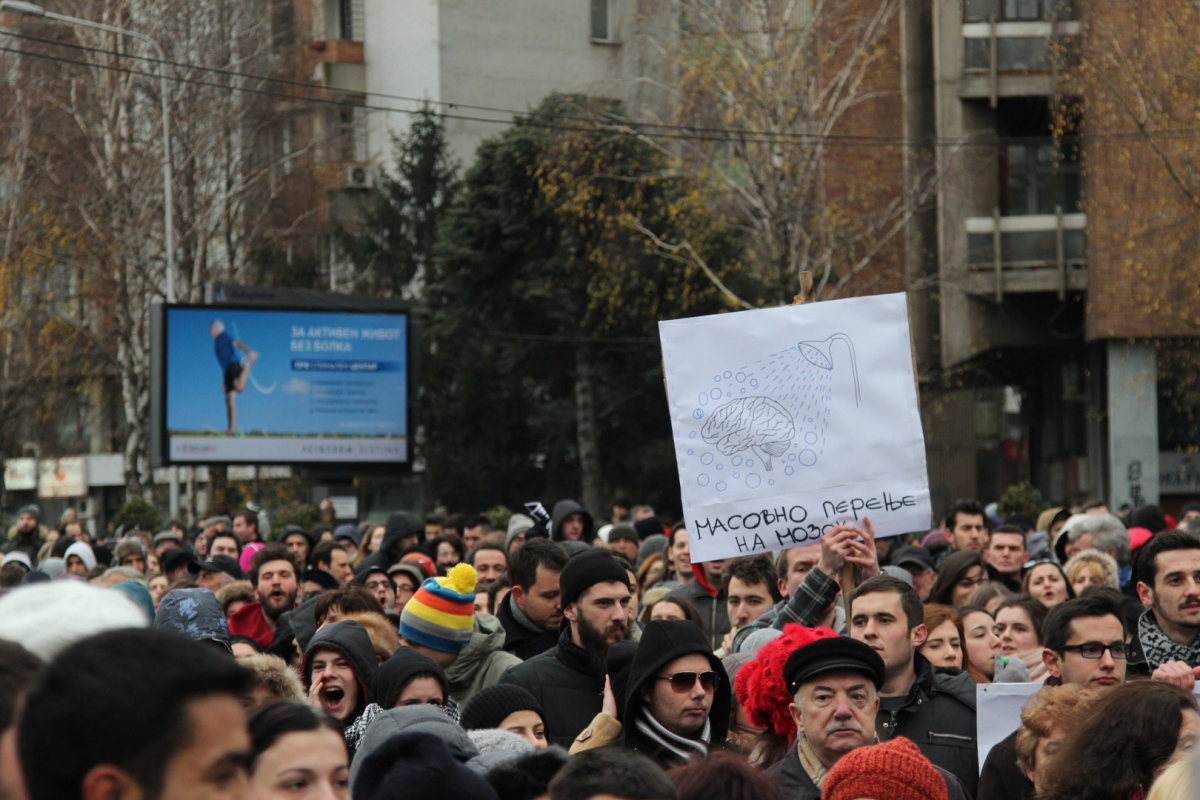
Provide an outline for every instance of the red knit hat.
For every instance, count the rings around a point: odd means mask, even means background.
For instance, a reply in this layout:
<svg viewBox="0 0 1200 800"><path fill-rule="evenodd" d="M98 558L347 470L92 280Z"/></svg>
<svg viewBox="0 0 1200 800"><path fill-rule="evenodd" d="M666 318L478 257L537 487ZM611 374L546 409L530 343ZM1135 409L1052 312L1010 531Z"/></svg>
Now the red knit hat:
<svg viewBox="0 0 1200 800"><path fill-rule="evenodd" d="M785 626L782 634L759 649L754 660L744 665L736 674L735 692L739 704L757 727L773 729L777 735L791 741L796 735L796 724L788 707L794 702L783 675L784 666L791 653L803 646L821 638L838 636L834 630L824 627L808 628L798 624L790 624Z"/></svg>
<svg viewBox="0 0 1200 800"><path fill-rule="evenodd" d="M948 790L945 780L912 742L904 737L898 737L885 743L860 747L843 756L829 771L823 787L822 800L856 800L867 797L877 800L948 800Z"/></svg>

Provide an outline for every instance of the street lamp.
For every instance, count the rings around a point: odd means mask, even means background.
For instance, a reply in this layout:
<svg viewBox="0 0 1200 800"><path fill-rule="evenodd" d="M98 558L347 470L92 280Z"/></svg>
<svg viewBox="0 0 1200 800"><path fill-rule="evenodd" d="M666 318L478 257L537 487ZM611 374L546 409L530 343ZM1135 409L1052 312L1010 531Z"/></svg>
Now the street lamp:
<svg viewBox="0 0 1200 800"><path fill-rule="evenodd" d="M164 161L163 166L164 208L164 226L166 257L166 298L169 304L175 302L175 260L173 226L173 174L171 150L171 129L165 54L157 40L137 31L108 25L90 20L51 12L33 3L20 0L0 0L0 12L6 10L23 15L43 18L128 36L148 43L157 55L163 128ZM179 474L177 466L170 469L170 512L173 518L178 516L179 502Z"/></svg>
<svg viewBox="0 0 1200 800"><path fill-rule="evenodd" d="M40 6L21 0L0 0L0 11L8 10L22 15L43 18L128 36L148 43L154 50L158 59L163 130L164 163L163 168L164 196L164 222L166 257L166 298L168 302L175 302L174 284L175 262L173 226L173 173L170 140L170 116L164 51L156 40L140 32L48 11Z"/></svg>

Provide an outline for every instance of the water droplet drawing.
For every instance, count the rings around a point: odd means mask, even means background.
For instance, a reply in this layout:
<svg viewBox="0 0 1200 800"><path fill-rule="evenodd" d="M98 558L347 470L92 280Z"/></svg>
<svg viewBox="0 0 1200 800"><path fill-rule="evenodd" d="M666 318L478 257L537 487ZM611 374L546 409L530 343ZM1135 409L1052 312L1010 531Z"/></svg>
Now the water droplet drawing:
<svg viewBox="0 0 1200 800"><path fill-rule="evenodd" d="M845 333L835 333L822 340L804 340L750 363L714 375L713 387L697 396L698 405L691 416L702 425L698 435L732 466L753 466L756 455L764 472L775 473L776 461L790 462L782 471L788 477L805 474L825 452L831 406L849 407L834 400L835 373L841 376L835 383L846 395L853 385L854 407L861 407L861 391L853 342ZM750 489L761 487L764 476L749 472L732 474ZM713 452L701 454L700 463L711 468L715 461ZM723 492L729 487L725 481L713 483L713 488ZM712 483L706 474L700 486ZM695 430L688 437L697 439ZM775 486L773 478L766 483Z"/></svg>

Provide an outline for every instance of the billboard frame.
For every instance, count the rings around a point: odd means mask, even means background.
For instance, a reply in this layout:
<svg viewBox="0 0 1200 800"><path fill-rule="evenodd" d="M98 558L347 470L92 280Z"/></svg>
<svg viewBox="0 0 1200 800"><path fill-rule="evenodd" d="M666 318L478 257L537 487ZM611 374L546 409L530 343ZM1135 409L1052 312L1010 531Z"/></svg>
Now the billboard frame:
<svg viewBox="0 0 1200 800"><path fill-rule="evenodd" d="M205 296L218 301L205 303L154 303L151 309L150 435L149 451L152 468L175 466L284 465L299 469L314 469L344 474L411 473L416 459L415 448L414 403L416 398L419 340L414 304L406 301L361 296L328 294L306 290L274 289L220 285L217 293L210 284ZM405 364L405 429L407 458L403 461L302 460L257 459L253 460L209 459L202 461L181 461L170 458L166 390L169 368L167 361L168 312L174 309L204 309L238 311L276 311L281 312L403 315L406 321ZM221 302L224 291L234 294L233 302ZM253 293L251 302L236 296L237 291L244 295Z"/></svg>

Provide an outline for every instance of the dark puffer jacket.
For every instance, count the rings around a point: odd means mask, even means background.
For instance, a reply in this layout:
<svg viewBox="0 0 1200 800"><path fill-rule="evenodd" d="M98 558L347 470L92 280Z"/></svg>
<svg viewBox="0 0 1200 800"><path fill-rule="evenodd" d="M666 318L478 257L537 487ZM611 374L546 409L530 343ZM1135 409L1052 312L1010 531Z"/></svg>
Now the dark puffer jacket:
<svg viewBox="0 0 1200 800"><path fill-rule="evenodd" d="M899 735L910 739L932 763L957 777L972 798L977 794L979 770L977 750L975 683L964 673L953 675L935 672L927 660L915 653L913 663L918 677L899 711L888 712L881 707L876 719L876 731L880 741L887 741Z"/></svg>
<svg viewBox="0 0 1200 800"><path fill-rule="evenodd" d="M528 690L538 701L546 713L546 726L550 733L550 742L567 748L601 710L605 674L602 669L596 666L588 652L572 642L570 626L565 626L555 647L539 656L511 668L505 673L500 682L516 684Z"/></svg>
<svg viewBox="0 0 1200 800"><path fill-rule="evenodd" d="M621 745L650 757L665 770L686 763L678 755L647 736L637 728L637 721L648 713L642 695L642 689L655 680L664 667L674 660L687 655L698 654L705 656L712 671L717 673L718 679L709 713L710 731L710 748L720 748L725 746L732 702L730 682L721 661L716 658L700 630L692 622L676 620L660 620L649 623L644 630L631 666L624 704L624 736L614 742L615 747Z"/></svg>

